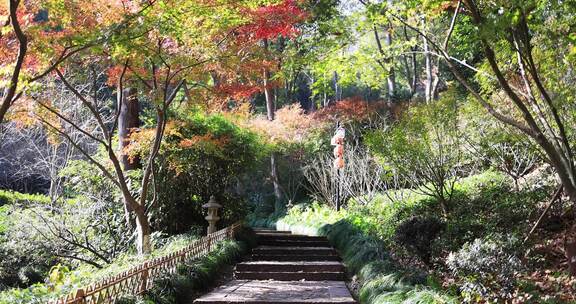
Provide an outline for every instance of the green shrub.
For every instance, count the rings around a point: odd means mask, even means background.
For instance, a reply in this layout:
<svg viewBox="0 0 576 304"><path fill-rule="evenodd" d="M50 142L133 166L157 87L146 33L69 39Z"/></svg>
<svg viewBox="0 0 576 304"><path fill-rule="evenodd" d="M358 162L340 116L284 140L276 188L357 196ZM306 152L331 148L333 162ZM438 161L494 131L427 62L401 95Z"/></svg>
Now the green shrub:
<svg viewBox="0 0 576 304"><path fill-rule="evenodd" d="M547 199L552 189L542 188L530 190L514 191L513 182L501 173L489 170L479 174L464 178L455 186L458 193L451 216L447 220L446 230L439 236L442 249L449 251L457 251L465 244L487 235L497 233L502 234L507 233L519 236L524 234L531 224L528 220L531 214L537 207L538 203Z"/></svg>
<svg viewBox="0 0 576 304"><path fill-rule="evenodd" d="M222 115L206 115L199 111L184 116L166 136L158 160L160 169L156 177L157 183L163 185L159 189L157 203L157 207L151 210L152 225L158 229L170 234L182 233L198 223L205 223L202 205L208 202L210 196L214 195L219 203L223 205L220 224L226 226L245 216L247 209L247 200L230 189L236 189L236 183L246 171L253 167L261 156L264 149L257 135L238 126Z"/></svg>
<svg viewBox="0 0 576 304"><path fill-rule="evenodd" d="M442 95L440 99L434 103L414 105L407 109L393 127L369 133L366 139L367 145L389 171L400 178L402 182L418 192L433 197L438 202L444 215L448 214L451 208L454 191L454 185L462 175L463 169L468 166L466 161L463 136L458 123L457 103L458 99L453 90Z"/></svg>
<svg viewBox="0 0 576 304"><path fill-rule="evenodd" d="M445 223L436 217L430 217L414 216L401 223L396 230L395 241L406 248L411 253L419 257L427 266L431 266L432 249L431 247L432 243L438 236L445 226Z"/></svg>
<svg viewBox="0 0 576 304"><path fill-rule="evenodd" d="M398 226L406 219L417 213L426 212L430 212L428 210L437 208L437 202L427 196L420 194L408 189L392 190L377 196L367 205L357 203L352 200L349 204L347 212L347 220L351 222L356 228L361 230L364 234L371 235L383 241L388 245L392 245L392 241Z"/></svg>
<svg viewBox="0 0 576 304"><path fill-rule="evenodd" d="M27 204L36 203L49 204L51 201L49 197L44 195L38 194L28 194L16 192L14 191L0 190L0 206L10 204L18 204L16 203Z"/></svg>
<svg viewBox="0 0 576 304"><path fill-rule="evenodd" d="M509 238L505 241L484 239L477 239L472 243L466 244L457 252L450 253L447 260L447 265L455 276L464 283L460 288L462 295L467 302L501 301L511 299L516 286L516 275L522 268L520 260L515 254L518 249L515 242Z"/></svg>

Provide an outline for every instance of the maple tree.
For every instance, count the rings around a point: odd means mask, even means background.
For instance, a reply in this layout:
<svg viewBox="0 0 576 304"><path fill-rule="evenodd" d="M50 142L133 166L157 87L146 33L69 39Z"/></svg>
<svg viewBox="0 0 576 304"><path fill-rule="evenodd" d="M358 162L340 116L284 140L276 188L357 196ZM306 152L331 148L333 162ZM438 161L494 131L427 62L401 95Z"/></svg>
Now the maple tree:
<svg viewBox="0 0 576 304"><path fill-rule="evenodd" d="M3 121L10 107L14 105L33 84L47 76L71 57L84 50L102 45L107 42L112 35L121 32L136 21L135 17L154 4L154 0L138 5L131 1L119 1L113 2L94 0L84 1L80 4L61 0L34 1L10 0L0 3L0 64L2 68L0 72L1 77L0 86L4 91L0 107L0 122Z"/></svg>
<svg viewBox="0 0 576 304"><path fill-rule="evenodd" d="M300 34L298 25L306 19L308 15L298 2L293 0L283 0L264 6L260 6L249 3L238 8L238 13L244 17L241 22L231 29L232 39L226 42L227 53L231 55L225 59L211 64L211 71L215 80L213 89L211 93L223 103L230 99L238 101L245 101L260 93L271 96L270 90L281 84L271 74L279 69L281 64L280 56L281 50L276 54L276 49L281 49L284 40L293 38ZM275 108L269 106L270 111Z"/></svg>
<svg viewBox="0 0 576 304"><path fill-rule="evenodd" d="M242 9L251 21L239 28L239 41L253 41L258 42L265 39L272 40L281 37L288 38L292 38L298 35L299 31L297 25L306 19L308 15L298 4L296 0L282 0L281 2L253 9Z"/></svg>
<svg viewBox="0 0 576 304"><path fill-rule="evenodd" d="M111 33L105 45L83 50L80 56L69 55L73 62L52 68L56 77L92 114L98 123L98 130L83 129L61 109L55 107L45 100L34 99L39 106L34 114L48 128L73 144L94 165L117 186L122 195L129 220L129 214L135 214L138 252L142 254L150 253L152 249L150 235L152 231L148 214L155 204L157 184L153 182L155 171L155 161L162 145L165 133L169 131L171 106L178 96L187 99L189 104L193 104L191 97L197 84L206 81L206 72L214 72L215 62L234 55L238 48L255 42L253 38L226 43L233 31L242 32L253 24L242 16L248 9L243 4L220 2L200 2L194 1L178 2L167 0L156 2L146 10L139 10L138 24L129 25L120 32ZM113 138L116 132L126 87L137 88L154 113L153 121L144 127L133 131L132 144L119 152L113 143ZM96 93L100 78L98 70L106 70L106 84L116 89L116 113L109 118L111 123L105 123L104 110L105 102ZM287 35L293 32L285 23L270 23L271 18L278 16L277 10L293 9L293 4L272 9L272 14L266 10L255 10L262 13L255 23L260 25L269 36L275 30L280 35ZM80 130L87 138L98 143L106 152L106 162L93 156L80 145L70 138L62 125L68 125ZM144 161L137 195L127 180L129 174L122 164L122 154L132 153L130 157L141 157ZM182 141L183 148L200 140L207 142L210 138L192 138ZM91 89L82 91L84 79L92 79ZM228 73L230 66L222 65L218 67L221 74ZM232 96L247 96L235 90L230 90ZM83 70L93 72L81 77ZM284 13L283 18L293 15ZM223 87L216 84L215 89ZM227 18L217 18L223 15Z"/></svg>
<svg viewBox="0 0 576 304"><path fill-rule="evenodd" d="M260 92L263 92L265 98L267 119L272 122L275 118L276 104L276 97L272 90L278 83L277 79L273 79L272 72L281 68L281 54L286 39L295 38L299 33L298 24L304 21L308 15L299 5L299 3L293 0L283 0L278 3L274 3L266 6L244 10L245 14L250 17L250 21L238 28L237 44L243 45L243 49L250 47L253 60L261 63L255 67L257 68L250 71L251 79L261 79L261 88ZM273 151L270 156L270 177L273 184L276 201L280 202L282 198L282 192L279 182L276 156ZM273 48L277 49L279 54L274 54ZM257 92L255 89L249 92Z"/></svg>

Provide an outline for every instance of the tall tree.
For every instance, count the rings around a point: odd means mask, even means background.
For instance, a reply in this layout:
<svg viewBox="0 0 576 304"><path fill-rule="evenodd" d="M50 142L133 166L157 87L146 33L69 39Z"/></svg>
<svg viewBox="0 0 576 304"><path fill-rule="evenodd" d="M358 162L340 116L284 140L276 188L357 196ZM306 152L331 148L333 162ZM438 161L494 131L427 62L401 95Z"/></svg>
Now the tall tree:
<svg viewBox="0 0 576 304"><path fill-rule="evenodd" d="M261 42L263 46L263 61L269 61L278 62L271 49L274 42L279 45L280 49L284 47L284 39L294 37L298 34L297 24L303 21L307 15L298 5L294 0L284 0L279 3L261 7L249 11L252 20L247 24L241 27L240 32L243 34L238 38L239 43L246 44L252 43L255 48L255 53L258 53L259 45ZM274 85L271 81L271 69L265 65L262 69L262 90L265 98L267 119L272 122L275 118L276 104L276 95L272 91ZM270 156L270 178L272 182L277 207L282 200L282 193L277 166L277 155L273 151Z"/></svg>
<svg viewBox="0 0 576 304"><path fill-rule="evenodd" d="M151 237L150 210L154 208L156 199L155 161L160 151L164 136L170 126L169 122L172 104L178 95L190 96L188 89L181 93L187 82L194 83L203 81L212 68L209 63L231 56L237 49L227 49L225 42L239 26L247 22L240 16L245 8L238 3L227 3L220 6L209 5L195 1L181 1L163 0L146 10L140 10L139 25L126 27L121 33L113 32L109 43L75 57L74 65L68 65L66 70L54 69L57 77L98 122L95 129L84 129L61 109L56 108L44 100L35 100L49 116L39 113L36 117L53 131L69 141L118 188L122 196L126 209L134 214L136 221L136 246L139 254L149 254L152 250ZM127 130L129 124L136 125L137 111L133 91L128 90L128 96L124 96L126 83L130 83L130 87L137 86L153 114L148 123L136 132L131 132L128 145L119 152L112 140L118 130L120 117L125 114L127 124L123 124L123 132ZM97 88L102 82L100 77L83 73L82 69L91 71L94 66L95 70L108 68L107 83L117 91L117 106L108 124L104 118L111 101L100 95ZM59 124L68 125L79 130L88 138L99 145L105 153L105 159L91 154L71 138ZM143 168L138 187L128 184L129 169L135 167L129 163L137 157L141 157ZM122 166L122 156L127 153L128 166ZM208 17L215 22L199 22ZM167 26L166 20L176 20ZM125 105L129 107L127 112L122 112Z"/></svg>
<svg viewBox="0 0 576 304"><path fill-rule="evenodd" d="M461 0L462 9L455 10L453 20L462 12L469 16L468 21L477 29L466 38L480 45L485 65L480 67L475 67L463 60L456 58L447 47L453 27L463 24L463 18L450 24L443 44L437 41L442 39L427 32L411 21L412 15L408 14L408 18L402 18L400 12L387 12L390 16L399 20L423 37L443 60L449 70L465 89L494 117L500 121L516 128L537 143L547 157L548 162L553 166L570 200L576 204L576 174L572 138L574 131L566 126L573 123L572 117L569 113L574 110L572 105L573 93L564 89L569 87L574 71L570 68L553 64L553 62L572 62L573 47L568 33L559 35L554 31L565 32L573 22L570 18L574 8L573 3L542 1L501 1ZM480 81L481 91L462 72L463 68L470 68L477 72ZM572 235L568 235L566 243L567 253L576 252L576 227ZM572 274L576 275L576 256L568 254L568 262ZM450 7L453 1L442 1L433 5L432 10L441 11L443 7ZM498 93L504 93L506 98L502 98ZM533 45L538 40L538 49Z"/></svg>

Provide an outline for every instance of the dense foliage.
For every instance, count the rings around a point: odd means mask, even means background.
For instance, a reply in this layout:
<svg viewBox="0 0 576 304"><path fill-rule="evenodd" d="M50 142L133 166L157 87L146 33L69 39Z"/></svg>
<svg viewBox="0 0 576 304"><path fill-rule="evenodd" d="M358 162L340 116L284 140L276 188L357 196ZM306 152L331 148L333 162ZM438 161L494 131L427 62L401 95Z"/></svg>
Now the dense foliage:
<svg viewBox="0 0 576 304"><path fill-rule="evenodd" d="M173 127L167 136L160 157L156 183L163 185L158 192L156 207L151 212L152 224L158 230L171 234L185 232L193 226L205 226L203 206L213 194L219 203L224 206L222 222L223 227L242 218L246 213L246 198L238 194L237 184L262 156L266 146L260 142L257 135L245 129L240 128L221 115L207 115L200 113L195 113Z"/></svg>
<svg viewBox="0 0 576 304"><path fill-rule="evenodd" d="M39 1L5 0L0 5L0 211L0 302L40 302L189 241L206 228L202 205L212 197L222 205L220 226L247 218L256 226L276 226L303 233L323 233L340 251L361 287L357 294L362 303L435 303L478 302L558 303L576 300L576 182L575 121L576 2L572 0L388 0L384 1L318 0L261 0ZM204 283L190 278L195 272L207 281L218 267L240 251L229 243L204 261L188 261L174 279L166 278L148 296L148 302L174 303L183 289ZM330 139L338 126L345 129L343 168L336 171Z"/></svg>

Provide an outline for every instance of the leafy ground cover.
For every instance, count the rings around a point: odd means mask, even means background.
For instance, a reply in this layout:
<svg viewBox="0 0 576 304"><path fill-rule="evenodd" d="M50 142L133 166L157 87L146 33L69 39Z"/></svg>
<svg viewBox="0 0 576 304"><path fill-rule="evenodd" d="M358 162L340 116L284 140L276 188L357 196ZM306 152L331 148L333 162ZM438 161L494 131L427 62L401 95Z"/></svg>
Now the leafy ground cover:
<svg viewBox="0 0 576 304"><path fill-rule="evenodd" d="M316 203L298 205L290 209L284 217L278 216L265 220L252 218L252 225L267 225L300 233L327 235L332 244L341 252L350 271L354 274L353 285L357 284L357 293L361 303L452 303L485 301L494 296L493 301L508 301L518 303L570 303L575 300L569 291L573 282L566 276L557 275L555 282L545 282L530 277L536 269L547 268L537 261L548 260L540 258L528 251L534 244L547 243L545 236L534 237L527 243L522 242L538 214L534 212L550 195L551 189L545 186L527 187L519 191L512 191L513 184L506 176L493 171L488 171L462 179L456 184L453 205L447 218L437 217L441 208L435 199L411 190L398 190L388 193L383 193L366 205L361 204L352 199L347 209L337 212L325 205ZM549 226L543 225L540 233L545 233ZM556 288L557 292L551 293L550 288ZM438 228L436 233L427 233L434 229Z"/></svg>
<svg viewBox="0 0 576 304"><path fill-rule="evenodd" d="M44 283L37 283L26 289L11 289L0 293L0 303L4 304L13 303L45 303L49 300L66 294L80 287L129 269L149 259L169 254L186 246L199 238L196 233L174 236L156 243L163 245L158 247L151 256L145 257L140 256L134 253L126 253L105 268L97 269L88 265L84 265L72 270L65 266L59 264L51 269L48 281ZM189 261L179 268L179 275L169 279L164 277L158 284L164 285L169 284L175 284L169 293L161 288L152 291L146 296L155 299L163 299L162 301L176 297L173 293L181 294L186 292L185 288L181 290L176 285L181 284L182 276L187 273L190 279L194 277L192 284L199 287L209 282L215 278L221 266L227 263L231 263L251 246L246 235L247 231L239 235L241 242L231 241L221 242L213 252L197 260ZM148 303L158 303L152 300ZM164 303L175 303L173 302L160 302Z"/></svg>
<svg viewBox="0 0 576 304"><path fill-rule="evenodd" d="M119 300L118 303L125 304L141 303L144 304L169 304L190 303L203 292L204 292L222 277L224 268L232 265L252 247L254 246L254 236L250 229L245 229L237 235L237 241L224 241L218 244L214 250L209 254L197 259L190 259L179 266L175 274L166 276L155 280L153 288L146 292L143 296L137 297L127 297Z"/></svg>
<svg viewBox="0 0 576 304"><path fill-rule="evenodd" d="M50 198L44 195L40 194L31 194L21 193L13 191L1 190L0 188L0 206L9 204L22 203L50 203Z"/></svg>

